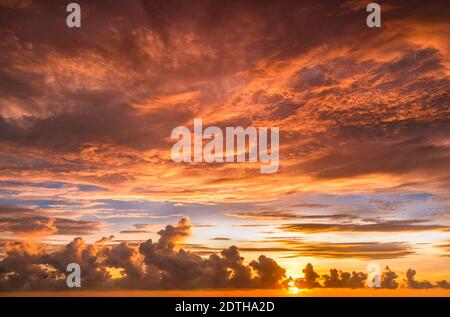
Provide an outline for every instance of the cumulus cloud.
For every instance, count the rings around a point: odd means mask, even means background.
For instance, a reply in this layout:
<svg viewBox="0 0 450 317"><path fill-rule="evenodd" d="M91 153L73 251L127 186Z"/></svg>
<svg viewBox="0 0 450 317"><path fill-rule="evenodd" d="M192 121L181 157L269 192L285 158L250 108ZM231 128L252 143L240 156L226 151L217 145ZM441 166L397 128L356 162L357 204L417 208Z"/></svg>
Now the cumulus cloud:
<svg viewBox="0 0 450 317"><path fill-rule="evenodd" d="M432 288L435 286L430 282L425 280L419 281L418 282L415 278L416 272L414 269L409 268L406 273L406 281L407 285L409 288L420 289L425 289Z"/></svg>
<svg viewBox="0 0 450 317"><path fill-rule="evenodd" d="M82 275L82 286L88 288L125 288L148 289L187 289L210 288L280 288L285 275L285 269L281 267L273 260L263 255L246 265L237 247L233 246L223 250L218 254L211 254L205 258L184 249L175 249L176 243L189 235L191 226L188 218L182 218L175 226L169 225L159 232L160 238L156 243L148 240L133 247L126 242L115 245L107 245L103 243L87 244L82 238L76 238L57 252L49 252L43 245L33 246L23 242L6 242L6 256L0 263L0 290L23 289L59 289L64 287L65 283L64 277L67 264L72 263L80 264ZM117 269L122 273L119 277L113 277L110 272L111 267Z"/></svg>
<svg viewBox="0 0 450 317"><path fill-rule="evenodd" d="M410 288L417 289L424 289L437 288L450 289L450 283L446 280L440 280L435 283L425 280L421 280L419 281L415 279L416 272L415 270L410 268L406 273L405 279L406 281L406 286Z"/></svg>
<svg viewBox="0 0 450 317"><path fill-rule="evenodd" d="M304 275L304 277L295 280L295 284L300 288L314 288L319 287L321 286L318 280L319 280L320 275L315 272L313 267L311 263L308 263L304 269L302 271Z"/></svg>
<svg viewBox="0 0 450 317"><path fill-rule="evenodd" d="M321 276L315 271L311 263L308 263L302 271L304 273L304 277L293 279L291 277L284 282L285 287L288 287L289 282L293 282L298 288L362 288L367 287L367 280L368 274L354 271L350 273L350 272L341 271L335 268L331 269L329 274L325 274ZM404 287L415 289L442 288L449 288L450 284L445 280L438 281L434 284L428 281L416 281L414 277L417 271L409 268L404 277L405 283ZM381 283L380 288L387 289L395 289L400 287L397 278L400 277L387 266L381 273Z"/></svg>
<svg viewBox="0 0 450 317"><path fill-rule="evenodd" d="M447 218L437 222L419 220L430 210L446 210L449 174L449 55L448 1L441 0L431 6L410 0L395 0L383 6L383 32L373 32L364 25L365 5L360 1L335 2L263 1L160 0L116 3L80 1L84 11L82 31L76 32L65 27L55 27L55 21L61 21L61 6L53 1L0 1L0 35L0 161L1 179L0 198L25 205L49 206L52 212L0 207L0 230L8 239L20 236L84 235L99 232L102 223L53 213L63 205L80 204L79 209L112 224L117 224L115 217L145 217L149 213L128 213L112 204L107 209L105 199L116 200L132 197L138 201L175 201L186 205L193 202L206 203L221 216L229 202L277 203L286 198L315 191L320 198L314 204L289 202L291 209L231 209L228 215L236 218L237 226L273 226L273 221L287 220L281 230L304 233L328 233L367 232L383 233L449 231ZM276 175L262 176L255 164L174 164L170 158L170 131L180 125L191 127L193 117L201 117L206 126L279 126L281 133L281 169ZM123 277L115 280L148 282L149 275L154 287L174 283L178 259L210 268L214 261L234 263L228 273L241 276L244 284L248 283L247 272L230 250L207 263L177 249L187 235L191 225L187 222L161 230L159 242L150 242L145 245L174 264L164 274L152 263L153 253L135 241L113 251L108 238L92 247L77 241L73 243L99 262L122 266ZM329 258L382 258L407 256L414 252L410 245L396 242L342 244L333 242L252 250L256 252L274 251ZM424 208L398 208L398 220L364 221L345 214L364 209L358 197L385 190L398 192L419 190L433 196ZM326 198L328 194L350 198L349 209L340 209L336 215L298 214L297 209L323 208L339 210ZM145 234L148 228L138 226L121 234ZM50 269L37 264L26 269L38 273ZM394 272L386 275L387 285L394 286ZM87 193L86 187L77 184L94 184L97 190ZM246 219L259 219L261 224L243 223ZM70 182L74 186L54 189L64 182ZM118 253L133 264L118 261ZM271 267L266 259L262 259L261 267ZM92 273L92 283L103 278ZM213 225L221 221L211 217L208 221ZM440 252L448 254L448 246L442 246ZM199 285L205 282L190 281L189 285ZM144 273L136 268L144 265Z"/></svg>
<svg viewBox="0 0 450 317"><path fill-rule="evenodd" d="M98 245L106 244L110 243L114 241L115 237L114 235L110 235L109 237L103 237L99 240L94 243L96 244L100 244Z"/></svg>
<svg viewBox="0 0 450 317"><path fill-rule="evenodd" d="M363 288L366 284L367 274L363 272L347 272L332 268L329 273L321 275L315 271L312 264L308 263L302 271L303 277L295 279L286 277L286 271L274 260L264 255L247 263L235 245L217 252L211 252L203 257L195 253L175 246L190 234L190 221L185 216L175 226L169 225L159 232L160 238L155 243L151 240L137 243L130 243L123 241L117 244L113 236L105 237L93 244L88 244L81 238L76 238L62 248L52 250L48 245L9 241L4 241L5 256L0 262L0 290L65 289L66 266L70 263L79 263L82 274L82 286L87 289L213 289L280 288L289 287L292 283L300 288ZM415 270L409 269L405 275L406 287L415 288L450 287L446 280L438 281L435 285L427 281L415 281ZM391 289L398 288L397 274L386 267L381 276L381 287Z"/></svg>
<svg viewBox="0 0 450 317"><path fill-rule="evenodd" d="M450 289L450 284L449 282L445 280L441 280L441 281L436 282L436 287L446 289Z"/></svg>
<svg viewBox="0 0 450 317"><path fill-rule="evenodd" d="M347 272L339 271L336 269L331 269L329 275L323 275L323 287L340 288L360 288L364 287L365 280L367 279L367 274L362 272L357 272L353 271L351 274Z"/></svg>
<svg viewBox="0 0 450 317"><path fill-rule="evenodd" d="M398 282L395 280L399 277L398 276L395 272L391 271L389 267L387 265L382 273L381 280L381 287L383 288L390 289L394 289L398 287Z"/></svg>
<svg viewBox="0 0 450 317"><path fill-rule="evenodd" d="M191 227L190 221L188 217L183 217L176 226L169 225L165 227L166 228L161 230L157 233L161 236L158 242L162 245L169 247L187 237L190 235Z"/></svg>

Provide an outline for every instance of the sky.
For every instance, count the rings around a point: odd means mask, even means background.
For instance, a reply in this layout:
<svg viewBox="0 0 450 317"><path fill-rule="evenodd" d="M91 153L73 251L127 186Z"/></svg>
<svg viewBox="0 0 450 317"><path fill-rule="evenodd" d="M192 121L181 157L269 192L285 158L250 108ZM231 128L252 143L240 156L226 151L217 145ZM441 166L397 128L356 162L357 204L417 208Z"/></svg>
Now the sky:
<svg viewBox="0 0 450 317"><path fill-rule="evenodd" d="M82 266L83 284L89 289L182 289L363 288L368 263L382 266L384 287L420 289L449 288L450 267L450 25L448 1L381 1L381 28L367 28L366 1L199 1L78 1L81 8L81 28L66 27L66 3L60 1L0 0L0 275L0 291L60 289L66 264L75 261ZM261 174L259 163L176 163L171 159L172 130L181 125L193 130L193 120L201 118L205 127L279 127L280 165L277 173Z"/></svg>

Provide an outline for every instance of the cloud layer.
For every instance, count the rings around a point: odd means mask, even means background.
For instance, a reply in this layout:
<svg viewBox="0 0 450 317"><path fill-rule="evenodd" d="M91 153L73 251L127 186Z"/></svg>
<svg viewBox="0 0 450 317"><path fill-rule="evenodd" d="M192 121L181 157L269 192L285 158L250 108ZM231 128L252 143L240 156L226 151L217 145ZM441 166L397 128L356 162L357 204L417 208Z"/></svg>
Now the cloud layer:
<svg viewBox="0 0 450 317"><path fill-rule="evenodd" d="M234 246L223 250L219 255L213 254L205 258L183 249L175 250L175 245L188 235L191 227L187 218L182 218L175 227L170 225L157 233L161 236L157 242L148 240L135 247L130 246L125 242L112 246L106 246L102 243L87 245L82 238L76 238L60 250L49 254L43 246L32 246L22 242L6 243L6 256L0 263L0 290L25 289L60 289L65 287L65 267L70 263L79 263L82 273L82 285L87 288L116 288L151 289L188 289L211 288L278 288L286 272L275 261L263 255L248 264L244 264L244 258L240 256L238 249ZM115 280L108 269L120 269L120 277Z"/></svg>
<svg viewBox="0 0 450 317"><path fill-rule="evenodd" d="M0 2L0 248L2 263L2 285L19 288L63 285L64 265L70 260L80 261L86 274L85 286L170 288L182 279L184 287L276 287L283 281L283 268L265 256L247 264L242 257L250 252L267 254L278 261L290 260L289 271L302 257L335 263L387 258L391 267L400 267L404 277L409 261L421 258L412 269L448 278L450 182L450 65L448 1L395 0L382 3L382 28L368 29L363 1L266 1L258 0L230 1L178 0L77 2L82 6L82 28L67 29L65 6L61 1L11 0ZM280 172L262 176L258 164L175 164L170 157L172 129L178 126L192 127L194 118L201 118L205 126L280 127ZM311 284L359 286L363 276L359 273L331 271L326 278L315 279L310 267ZM189 243L179 244L187 236L191 225L187 220L158 232L178 216L187 214L198 229ZM393 287L396 273L386 272L385 284ZM53 244L46 246L12 242L19 239ZM417 282L409 271L410 286L431 286ZM56 250L54 244L68 244L61 250Z"/></svg>
<svg viewBox="0 0 450 317"><path fill-rule="evenodd" d="M276 261L263 255L246 264L237 247L233 246L223 250L218 254L211 254L205 258L175 246L190 234L191 225L188 218L182 218L175 226L169 225L157 233L161 236L158 241L147 240L134 247L125 242L111 245L114 237L104 238L93 244L88 244L81 238L76 238L65 246L53 251L44 245L34 245L23 242L5 242L6 257L0 261L0 290L48 290L65 288L66 267L70 263L77 263L81 266L82 287L88 289L205 289L288 288L294 285L300 288L316 288L320 287L337 288L361 288L366 287L367 274L362 272L349 273L331 269L329 274L320 276L309 262L303 270L304 277L295 279L286 276L286 271ZM448 288L448 282L443 280L434 284L427 281L415 281L415 270L409 269L406 273L406 286L410 288L431 288L435 287ZM396 274L387 267L382 274L381 283L383 288L397 288Z"/></svg>
<svg viewBox="0 0 450 317"><path fill-rule="evenodd" d="M38 236L61 235L87 235L96 232L101 228L101 223L93 221L75 220L65 218L57 217L45 212L39 212L38 210L34 210L5 205L0 205L0 231L4 233L9 233L20 236Z"/></svg>
<svg viewBox="0 0 450 317"><path fill-rule="evenodd" d="M2 55L0 59L2 84L0 110L0 165L5 179L44 178L88 183L109 188L112 195L119 191L146 198L208 201L211 192L216 192L215 200L250 199L266 190L268 198L287 194L296 188L286 183L297 183L312 189L322 188L323 182L390 174L390 182L401 184L405 179L432 182L439 187L448 179L449 97L448 23L444 13L448 3L443 1L425 8L415 1L395 1L384 10L384 26L379 30L370 30L364 25L366 11L352 1L340 4L326 1L318 3L238 1L231 4L223 1L192 1L188 6L182 1L167 1L138 2L125 5L119 1L97 4L81 1L84 12L82 29L76 30L65 28L62 4L51 1L10 1L2 4L0 31L5 39L1 44ZM175 165L170 159L170 131L178 125L191 126L194 118L202 118L205 125L226 126L279 126L281 133L281 171L269 179L258 174L258 166L250 164ZM217 184L226 184L219 194L215 191ZM232 190L237 186L250 188L245 192ZM387 185L386 179L379 179L381 187ZM165 178L164 186L157 181Z"/></svg>

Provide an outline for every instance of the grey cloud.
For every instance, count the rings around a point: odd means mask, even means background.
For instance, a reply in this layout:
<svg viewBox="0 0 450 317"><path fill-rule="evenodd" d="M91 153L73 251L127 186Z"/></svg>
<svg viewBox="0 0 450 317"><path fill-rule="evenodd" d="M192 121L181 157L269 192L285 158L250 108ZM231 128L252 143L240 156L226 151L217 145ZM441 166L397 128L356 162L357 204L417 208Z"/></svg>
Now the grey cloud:
<svg viewBox="0 0 450 317"><path fill-rule="evenodd" d="M15 235L62 235L86 235L94 233L101 227L101 223L96 221L76 220L69 219L58 217L54 217L41 210L34 210L5 205L0 205L0 230L4 232L9 232Z"/></svg>
<svg viewBox="0 0 450 317"><path fill-rule="evenodd" d="M125 242L115 245L94 244L90 245L85 243L83 239L77 238L58 251L50 253L42 246L31 246L23 242L7 243L6 248L6 257L0 261L0 290L27 289L62 289L65 285L64 274L68 263L79 263L82 271L82 285L87 288L184 289L213 288L279 288L286 272L273 260L263 255L246 265L237 247L233 246L223 250L218 254L212 254L205 258L184 249L174 249L175 243L189 235L190 227L188 218L183 218L174 226L168 226L159 232L160 238L157 242L147 241L140 243L136 246L132 246ZM123 277L113 280L107 268L113 267L123 271Z"/></svg>
<svg viewBox="0 0 450 317"><path fill-rule="evenodd" d="M389 220L368 224L339 224L317 223L296 223L286 224L280 227L286 231L310 233L335 232L408 232L431 231L446 231L450 230L450 226L430 224L423 223L427 220L413 219L415 220Z"/></svg>

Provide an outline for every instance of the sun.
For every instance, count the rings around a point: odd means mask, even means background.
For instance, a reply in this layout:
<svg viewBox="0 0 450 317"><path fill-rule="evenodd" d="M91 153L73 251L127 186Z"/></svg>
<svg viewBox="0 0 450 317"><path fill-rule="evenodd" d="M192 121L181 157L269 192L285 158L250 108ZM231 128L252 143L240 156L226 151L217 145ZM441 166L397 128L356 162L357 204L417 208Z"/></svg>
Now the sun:
<svg viewBox="0 0 450 317"><path fill-rule="evenodd" d="M301 289L295 286L295 282L293 281L292 281L288 283L289 287L288 289L289 293L294 294L298 294L301 290Z"/></svg>

